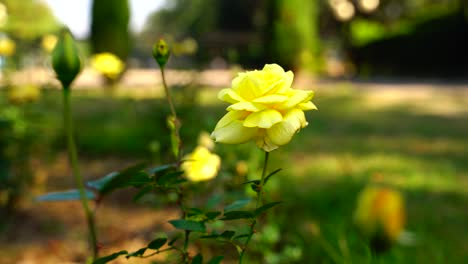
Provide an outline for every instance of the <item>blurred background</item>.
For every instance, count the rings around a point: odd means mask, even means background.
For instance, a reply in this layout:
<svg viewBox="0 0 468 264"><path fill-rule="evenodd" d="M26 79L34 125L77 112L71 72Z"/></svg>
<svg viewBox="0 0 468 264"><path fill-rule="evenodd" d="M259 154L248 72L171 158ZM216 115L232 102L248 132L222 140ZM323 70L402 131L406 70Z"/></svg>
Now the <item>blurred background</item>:
<svg viewBox="0 0 468 264"><path fill-rule="evenodd" d="M468 260L468 70L468 2L464 0L327 0L309 1L287 0L155 0L93 0L71 1L49 0L0 0L0 263L78 263L84 259L86 248L83 218L76 202L36 203L33 197L46 192L73 188L66 152L61 116L61 94L50 65L50 54L60 27L68 26L77 39L86 66L74 84L73 103L76 134L82 169L87 179L94 179L140 160L150 160L153 165L170 161L170 141L165 121L169 111L163 96L160 76L150 48L161 37L171 45L172 53L168 66L167 79L175 94L176 106L183 122L182 133L185 154L192 151L202 130L211 132L227 106L215 98L219 89L227 87L239 71L262 68L265 63L276 63L295 73L294 88L316 91L314 102L320 110L306 113L310 125L298 134L289 145L272 153L273 164L284 169L270 184L267 196L284 202L266 221L254 243L250 263L464 263ZM103 252L138 249L160 230L172 230L166 222L178 213L161 198L153 195L136 204L131 202L133 190L119 192L101 204L97 215ZM355 227L353 216L360 191L370 184L383 185L398 191L405 201L406 212L405 239L381 254L375 255ZM221 156L223 167L215 181L207 184L206 200L214 207L253 194L239 185L243 179L257 177L262 155L252 144L237 146L216 146L216 152ZM235 259L235 249L222 244L196 245L193 251L204 250L207 254L226 253L226 264ZM196 185L194 193L206 187Z"/></svg>

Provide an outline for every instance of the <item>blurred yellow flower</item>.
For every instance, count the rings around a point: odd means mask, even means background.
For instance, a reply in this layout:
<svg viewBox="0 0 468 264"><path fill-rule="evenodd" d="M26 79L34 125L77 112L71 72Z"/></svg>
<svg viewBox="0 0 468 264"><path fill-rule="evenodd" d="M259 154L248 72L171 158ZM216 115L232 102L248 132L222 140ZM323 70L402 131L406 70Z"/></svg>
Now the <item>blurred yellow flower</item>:
<svg viewBox="0 0 468 264"><path fill-rule="evenodd" d="M184 159L185 160L182 165L182 168L185 172L185 174L189 180L195 182L207 180L214 178L217 174L220 168L221 160L219 156L215 154L210 152L207 148L202 146L198 146L193 152L185 156Z"/></svg>
<svg viewBox="0 0 468 264"><path fill-rule="evenodd" d="M227 109L228 113L218 122L212 134L216 142L231 144L237 144L254 140L258 146L268 152L288 143L298 131L308 125L303 111L318 109L311 101L314 95L313 91L305 91L292 89L293 75L291 71L285 72L282 67L276 64L268 64L260 71L251 71L240 73L232 82L232 88L223 89L218 93L218 98L231 104Z"/></svg>
<svg viewBox="0 0 468 264"><path fill-rule="evenodd" d="M56 36L52 34L48 34L43 37L41 43L42 47L46 52L50 53L54 48L58 40L57 36Z"/></svg>
<svg viewBox="0 0 468 264"><path fill-rule="evenodd" d="M1 38L0 39L0 56L4 56L8 57L13 55L15 53L16 49L16 45L14 41L7 37L3 37Z"/></svg>
<svg viewBox="0 0 468 264"><path fill-rule="evenodd" d="M198 145L201 146L205 147L210 150L213 150L215 146L215 143L211 138L209 133L205 131L204 131L200 133L198 140Z"/></svg>
<svg viewBox="0 0 468 264"><path fill-rule="evenodd" d="M93 56L91 60L91 64L93 68L105 76L110 79L116 79L124 69L124 63L115 55L111 53L105 52L104 53L100 53Z"/></svg>
<svg viewBox="0 0 468 264"><path fill-rule="evenodd" d="M243 176L247 175L249 168L248 170L248 165L245 161L241 160L236 163L236 167L235 168L236 172L239 176Z"/></svg>
<svg viewBox="0 0 468 264"><path fill-rule="evenodd" d="M8 95L8 100L12 103L18 104L36 101L40 96L41 91L39 87L34 85L26 85L22 86L15 86L10 88Z"/></svg>
<svg viewBox="0 0 468 264"><path fill-rule="evenodd" d="M354 215L354 219L356 224L364 235L374 241L378 241L381 243L390 243L395 242L403 230L405 222L405 216L404 201L400 193L397 191L387 187L370 186L366 188L359 194L357 202L357 207Z"/></svg>

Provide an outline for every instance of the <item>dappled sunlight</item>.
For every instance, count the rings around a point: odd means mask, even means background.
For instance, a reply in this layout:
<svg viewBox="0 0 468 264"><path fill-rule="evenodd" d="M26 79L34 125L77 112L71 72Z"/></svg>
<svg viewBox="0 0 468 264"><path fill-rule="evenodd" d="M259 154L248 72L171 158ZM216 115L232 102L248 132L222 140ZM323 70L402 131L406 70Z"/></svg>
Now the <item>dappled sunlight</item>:
<svg viewBox="0 0 468 264"><path fill-rule="evenodd" d="M291 167L298 182L307 181L328 181L332 182L344 178L360 182L372 181L374 178L378 178L381 182L386 183L409 190L420 190L438 192L451 192L463 194L467 194L468 180L468 174L462 172L458 172L455 167L445 160L437 161L425 160L424 158L399 154L385 154L381 152L372 154L339 154L335 153L323 154L318 154L308 157L303 157L295 160L298 166Z"/></svg>

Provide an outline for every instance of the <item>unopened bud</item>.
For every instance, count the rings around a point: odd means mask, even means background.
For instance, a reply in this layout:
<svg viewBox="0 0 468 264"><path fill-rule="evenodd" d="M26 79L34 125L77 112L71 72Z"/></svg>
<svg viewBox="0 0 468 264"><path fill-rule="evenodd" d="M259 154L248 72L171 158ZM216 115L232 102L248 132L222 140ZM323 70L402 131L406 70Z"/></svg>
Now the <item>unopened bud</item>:
<svg viewBox="0 0 468 264"><path fill-rule="evenodd" d="M170 51L168 46L166 42L162 39L161 39L153 46L152 50L152 54L155 59L159 65L160 67L164 67L168 60L170 55Z"/></svg>
<svg viewBox="0 0 468 264"><path fill-rule="evenodd" d="M82 64L76 44L74 39L69 30L66 28L60 32L58 41L54 48L52 52L52 65L55 72L58 80L61 82L64 89L68 89L70 85L75 79L80 72L82 68Z"/></svg>

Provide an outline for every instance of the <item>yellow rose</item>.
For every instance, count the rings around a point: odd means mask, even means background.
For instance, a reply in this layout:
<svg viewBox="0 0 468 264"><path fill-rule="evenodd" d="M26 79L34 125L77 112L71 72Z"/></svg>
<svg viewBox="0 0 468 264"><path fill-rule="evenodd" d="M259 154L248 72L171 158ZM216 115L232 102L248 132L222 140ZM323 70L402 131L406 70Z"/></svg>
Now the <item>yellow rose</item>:
<svg viewBox="0 0 468 264"><path fill-rule="evenodd" d="M298 131L308 125L303 111L317 109L311 100L315 94L311 91L295 90L290 87L293 81L293 75L291 71L285 72L282 67L276 64L268 64L260 71L251 71L240 73L232 82L232 87L220 91L218 98L231 104L227 109L228 113L218 122L212 135L216 142L231 144L245 143L252 140L256 142L257 146L268 152L288 143Z"/></svg>
<svg viewBox="0 0 468 264"><path fill-rule="evenodd" d="M8 57L13 55L14 54L16 49L16 45L14 41L6 37L2 37L0 40L0 56L4 56Z"/></svg>
<svg viewBox="0 0 468 264"><path fill-rule="evenodd" d="M387 187L374 187L366 187L359 195L357 202L357 206L354 217L355 222L364 235L371 239L371 241L379 243L377 246L384 247L397 240L403 230L405 221L405 216L404 201L400 193Z"/></svg>
<svg viewBox="0 0 468 264"><path fill-rule="evenodd" d="M195 181L193 182L208 180L216 176L220 167L221 161L219 156L210 152L207 148L202 146L198 146L192 153L185 156L184 159L185 160L182 165L182 168L185 172L186 177L191 181Z"/></svg>
<svg viewBox="0 0 468 264"><path fill-rule="evenodd" d="M91 60L91 63L92 67L102 74L110 79L114 79L118 77L123 70L124 68L124 63L115 55L111 53L105 52L104 53L100 53L93 56Z"/></svg>

